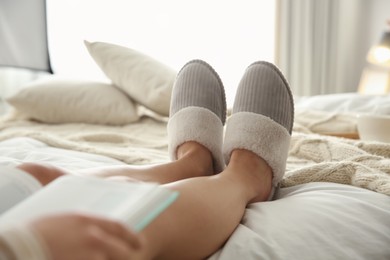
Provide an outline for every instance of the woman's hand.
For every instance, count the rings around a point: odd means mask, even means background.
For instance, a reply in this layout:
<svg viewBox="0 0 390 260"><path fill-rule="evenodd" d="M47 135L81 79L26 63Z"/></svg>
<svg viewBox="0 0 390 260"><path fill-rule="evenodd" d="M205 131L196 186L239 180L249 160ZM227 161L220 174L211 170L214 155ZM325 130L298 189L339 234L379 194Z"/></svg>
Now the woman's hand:
<svg viewBox="0 0 390 260"><path fill-rule="evenodd" d="M79 214L63 214L59 215L53 215L40 218L29 223L29 227L43 240L50 255L52 260L66 260L70 259L75 260L96 260L113 260L146 259L145 255L146 253L142 238L128 230L125 226L115 221L99 217Z"/></svg>

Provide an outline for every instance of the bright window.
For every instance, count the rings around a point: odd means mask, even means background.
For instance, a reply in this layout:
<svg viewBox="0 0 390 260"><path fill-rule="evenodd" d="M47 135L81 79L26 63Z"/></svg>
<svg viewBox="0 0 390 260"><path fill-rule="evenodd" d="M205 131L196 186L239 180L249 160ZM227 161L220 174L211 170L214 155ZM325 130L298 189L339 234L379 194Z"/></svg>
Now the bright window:
<svg viewBox="0 0 390 260"><path fill-rule="evenodd" d="M190 59L198 58L203 59L211 64L221 76L227 92L228 103L232 104L236 87L246 67L254 61L261 60L274 61L274 39L275 1L267 0L243 0L239 1L227 0L137 0L69 0L65 1L53 0L48 0L48 28L50 51L54 72L63 76L82 77L100 79L104 77L87 53L82 40L95 41L102 41L120 45L135 49L152 56L178 70Z"/></svg>

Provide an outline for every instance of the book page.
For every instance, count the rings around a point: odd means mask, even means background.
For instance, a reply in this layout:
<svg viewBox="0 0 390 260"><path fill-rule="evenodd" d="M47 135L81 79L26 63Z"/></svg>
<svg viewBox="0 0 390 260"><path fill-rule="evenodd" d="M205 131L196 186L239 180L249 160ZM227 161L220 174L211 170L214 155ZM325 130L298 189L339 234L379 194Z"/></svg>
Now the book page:
<svg viewBox="0 0 390 260"><path fill-rule="evenodd" d="M0 166L0 215L29 196L40 189L42 186L37 180L30 175L19 169L11 167Z"/></svg>
<svg viewBox="0 0 390 260"><path fill-rule="evenodd" d="M52 213L77 212L81 212L103 216L121 221L136 231L140 231L145 227L174 201L178 197L178 192L167 189L157 184L147 183L132 183L109 180L93 177L71 176L63 176L53 181L31 196L0 216L0 224L18 223L33 218Z"/></svg>

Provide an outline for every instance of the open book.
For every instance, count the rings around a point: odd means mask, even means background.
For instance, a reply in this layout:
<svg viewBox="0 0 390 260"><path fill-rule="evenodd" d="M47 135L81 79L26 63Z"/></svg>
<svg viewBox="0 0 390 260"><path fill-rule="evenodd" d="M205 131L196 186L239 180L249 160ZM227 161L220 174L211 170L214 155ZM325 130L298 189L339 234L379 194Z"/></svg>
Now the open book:
<svg viewBox="0 0 390 260"><path fill-rule="evenodd" d="M118 220L126 224L135 231L140 231L145 227L173 202L178 197L178 192L170 190L154 183L122 182L91 177L71 176L65 176L57 179L10 209L0 216L0 224L16 223L42 215L49 213L56 213L73 211L96 214Z"/></svg>

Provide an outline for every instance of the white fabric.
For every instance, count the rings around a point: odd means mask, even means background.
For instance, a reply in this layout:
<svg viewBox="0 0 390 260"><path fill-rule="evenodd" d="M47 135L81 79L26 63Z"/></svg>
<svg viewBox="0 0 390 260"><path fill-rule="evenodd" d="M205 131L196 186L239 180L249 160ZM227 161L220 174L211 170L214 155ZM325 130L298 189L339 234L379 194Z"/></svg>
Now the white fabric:
<svg viewBox="0 0 390 260"><path fill-rule="evenodd" d="M301 95L312 95L356 91L362 70L365 63L361 52L366 50L356 43L367 37L362 29L367 23L364 17L371 2L350 0L337 1L329 0L297 0L293 1L287 0L279 0L277 7L277 32L278 38L276 64L281 68L292 87L294 94Z"/></svg>
<svg viewBox="0 0 390 260"><path fill-rule="evenodd" d="M122 126L95 125L77 124L42 124L30 121L7 121L7 123L0 124L0 140L6 140L15 137L30 137L43 142L48 145L61 148L82 152L98 154L106 156L131 164L148 164L159 163L168 161L167 146L166 122L153 119L147 117L143 117L137 122ZM39 157L34 158L39 161Z"/></svg>
<svg viewBox="0 0 390 260"><path fill-rule="evenodd" d="M296 110L294 117L294 124L293 129L297 132L314 133L323 134L327 134L356 133L356 136L358 131L357 126L357 115L353 113L346 113L328 112L306 109L308 110Z"/></svg>
<svg viewBox="0 0 390 260"><path fill-rule="evenodd" d="M375 114L390 115L390 95L364 95L356 93L343 93L339 94L318 95L314 96L295 96L295 109L299 111L304 111L308 112L311 110L315 110L328 112L347 113L370 113Z"/></svg>
<svg viewBox="0 0 390 260"><path fill-rule="evenodd" d="M136 106L127 96L114 86L110 84L79 80L70 80L51 78L32 83L6 100L14 107L21 117L33 119L47 123L84 123L99 124L122 125L134 122L139 119Z"/></svg>
<svg viewBox="0 0 390 260"><path fill-rule="evenodd" d="M61 168L67 169L72 172L81 169L99 167L107 165L114 165L125 164L122 162L112 158L92 153L88 153L65 149L58 148L50 146L37 140L25 137L18 137L0 141L0 165L14 167L23 162L37 162L53 164Z"/></svg>
<svg viewBox="0 0 390 260"><path fill-rule="evenodd" d="M155 112L165 116L169 116L169 108L172 89L176 75L175 71L166 65L144 54L132 49L112 44L100 42L88 43L90 42L84 42L90 54L97 64L109 79L131 97L139 103L145 106Z"/></svg>
<svg viewBox="0 0 390 260"><path fill-rule="evenodd" d="M363 189L334 183L310 183L288 188L282 188L276 196L277 200L273 201L253 204L248 207L242 222L225 245L223 249L214 254L209 260L230 260L243 259L248 260L267 259L278 260L291 259L308 260L315 259L372 260L379 260L390 259L390 197Z"/></svg>

